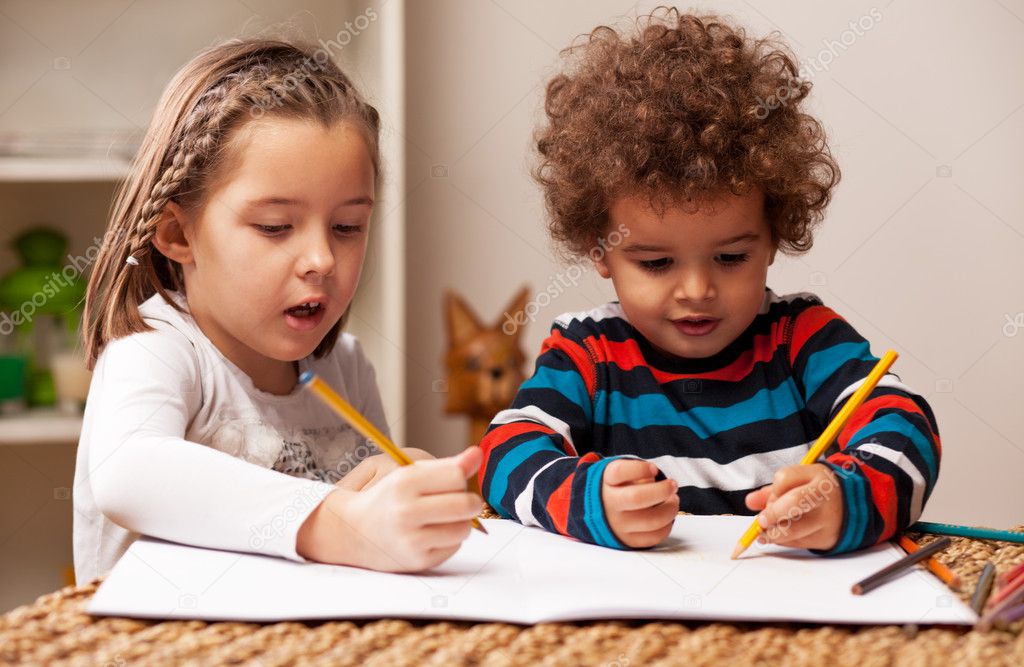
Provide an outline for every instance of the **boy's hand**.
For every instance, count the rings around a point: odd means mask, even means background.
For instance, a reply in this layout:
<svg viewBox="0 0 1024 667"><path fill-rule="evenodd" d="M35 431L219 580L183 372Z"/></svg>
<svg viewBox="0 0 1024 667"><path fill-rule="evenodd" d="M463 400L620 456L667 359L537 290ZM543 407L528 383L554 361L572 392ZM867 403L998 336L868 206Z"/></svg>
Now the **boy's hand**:
<svg viewBox="0 0 1024 667"><path fill-rule="evenodd" d="M749 509L761 511L758 519L763 531L758 543L771 543L795 548L828 550L835 547L839 537L843 513L843 498L838 479L828 466L817 463L809 465L796 465L788 466L777 471L771 484L748 494L745 501Z"/></svg>
<svg viewBox="0 0 1024 667"><path fill-rule="evenodd" d="M641 548L655 546L669 535L679 508L676 482L671 479L655 482L658 470L655 465L647 461L632 459L619 459L608 464L603 473L601 492L602 502L609 525L618 539L628 547Z"/></svg>
<svg viewBox="0 0 1024 667"><path fill-rule="evenodd" d="M388 453L381 453L366 458L335 484L339 488L356 491L366 490L374 485L383 477L400 466ZM435 457L426 451L416 448L402 448L403 452L413 461L434 459Z"/></svg>
<svg viewBox="0 0 1024 667"><path fill-rule="evenodd" d="M322 562L361 566L383 571L412 572L435 567L453 555L471 532L471 519L481 512L483 502L479 495L467 491L467 481L479 468L483 456L479 447L471 447L456 456L443 459L417 461L414 465L400 466L371 487L357 492L341 487L336 488L309 516L298 532L296 550L303 557Z"/></svg>

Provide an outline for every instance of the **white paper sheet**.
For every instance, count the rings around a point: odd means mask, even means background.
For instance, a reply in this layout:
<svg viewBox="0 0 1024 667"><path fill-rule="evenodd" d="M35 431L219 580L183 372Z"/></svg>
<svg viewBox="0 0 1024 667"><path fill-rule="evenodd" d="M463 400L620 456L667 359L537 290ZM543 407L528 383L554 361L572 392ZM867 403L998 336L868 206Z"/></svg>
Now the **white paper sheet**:
<svg viewBox="0 0 1024 667"><path fill-rule="evenodd" d="M880 624L971 624L978 618L942 582L920 567L861 597L850 594L850 585L903 556L903 551L888 543L856 554L825 558L804 551L754 545L737 562L729 559L734 544L749 524L750 517L710 516L679 516L669 539L655 550L621 551L593 546L504 520L485 520L490 536L475 531L453 558L428 573L400 575L185 546L147 538L136 540L101 586L86 609L93 614L169 619L264 621L394 617L501 621L526 624L562 620L646 618Z"/></svg>

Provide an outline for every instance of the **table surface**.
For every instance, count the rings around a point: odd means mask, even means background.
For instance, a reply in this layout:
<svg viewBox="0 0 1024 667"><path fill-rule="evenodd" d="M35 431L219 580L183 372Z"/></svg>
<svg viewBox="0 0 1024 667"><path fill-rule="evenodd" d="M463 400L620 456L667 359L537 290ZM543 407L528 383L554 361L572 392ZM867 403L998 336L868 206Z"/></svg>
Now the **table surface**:
<svg viewBox="0 0 1024 667"><path fill-rule="evenodd" d="M642 664L743 664L872 665L1024 665L1024 620L1004 629L981 632L965 628L898 626L822 626L809 624L636 621L553 623L525 626L500 623L415 622L393 619L312 623L286 622L270 624L188 621L157 621L91 617L83 610L100 581L63 589L0 617L0 664L92 665L101 664L122 667L149 664L250 664L263 666L293 664L347 664L470 665L598 664L607 667L629 667ZM968 602L985 561L993 561L1002 572L1024 561L1024 545L953 537L953 544L938 556L964 580L959 596ZM924 544L935 538L911 535Z"/></svg>

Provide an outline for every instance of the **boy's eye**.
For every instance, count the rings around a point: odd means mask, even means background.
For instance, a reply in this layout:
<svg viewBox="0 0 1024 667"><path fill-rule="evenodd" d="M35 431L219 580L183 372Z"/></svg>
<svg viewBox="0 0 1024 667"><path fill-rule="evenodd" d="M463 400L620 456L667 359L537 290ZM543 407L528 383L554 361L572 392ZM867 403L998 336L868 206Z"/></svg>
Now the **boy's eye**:
<svg viewBox="0 0 1024 667"><path fill-rule="evenodd" d="M257 224L253 226L264 235L273 236L280 234L291 226L287 224L277 225L267 225Z"/></svg>
<svg viewBox="0 0 1024 667"><path fill-rule="evenodd" d="M637 263L645 270L654 273L666 270L673 263L671 258L665 257L651 260L641 260Z"/></svg>
<svg viewBox="0 0 1024 667"><path fill-rule="evenodd" d="M726 266L734 266L743 263L749 259L749 254L745 253L738 254L723 254L719 255L719 262Z"/></svg>

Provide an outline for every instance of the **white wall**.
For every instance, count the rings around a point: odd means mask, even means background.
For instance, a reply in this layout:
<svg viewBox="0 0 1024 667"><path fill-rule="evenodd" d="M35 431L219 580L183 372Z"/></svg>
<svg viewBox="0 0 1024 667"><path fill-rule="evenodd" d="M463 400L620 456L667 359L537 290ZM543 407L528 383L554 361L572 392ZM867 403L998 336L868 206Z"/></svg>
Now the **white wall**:
<svg viewBox="0 0 1024 667"><path fill-rule="evenodd" d="M870 340L876 355L891 347L902 353L895 370L929 400L936 411L944 447L941 479L923 518L1006 527L1024 521L1024 422L1022 418L1024 335L1004 335L1005 318L1024 311L1020 288L1024 282L1024 190L1019 185L1024 147L1024 2L932 2L903 0L896 2L699 3L699 7L731 15L756 34L782 30L799 57L828 64L815 74L812 108L825 122L845 176L812 252L798 259L781 258L772 269L768 284L778 292L816 291ZM564 267L553 259L545 230L541 194L527 174L533 159L531 133L541 116L543 84L559 67L557 52L579 34L633 12L630 2L449 2L407 3L408 257L407 269L408 442L446 455L463 447L466 426L460 418L440 416L444 396L434 392L444 345L441 297L443 288L456 287L490 320L523 282L541 292ZM527 333L526 348L534 356L554 315L591 306L610 298L610 288L593 273L541 311ZM869 28L850 39L848 24L865 16ZM430 177L433 164L447 167L447 178ZM825 42L847 40L829 53Z"/></svg>

